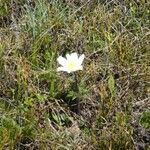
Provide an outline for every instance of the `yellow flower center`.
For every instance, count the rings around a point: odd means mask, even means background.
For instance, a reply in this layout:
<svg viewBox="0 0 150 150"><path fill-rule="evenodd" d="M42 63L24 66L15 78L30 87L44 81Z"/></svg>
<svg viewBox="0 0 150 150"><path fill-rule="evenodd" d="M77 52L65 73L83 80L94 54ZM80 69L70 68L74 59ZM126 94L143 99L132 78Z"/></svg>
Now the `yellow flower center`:
<svg viewBox="0 0 150 150"><path fill-rule="evenodd" d="M68 69L72 71L73 70L76 68L76 63L74 62L70 62L68 65Z"/></svg>

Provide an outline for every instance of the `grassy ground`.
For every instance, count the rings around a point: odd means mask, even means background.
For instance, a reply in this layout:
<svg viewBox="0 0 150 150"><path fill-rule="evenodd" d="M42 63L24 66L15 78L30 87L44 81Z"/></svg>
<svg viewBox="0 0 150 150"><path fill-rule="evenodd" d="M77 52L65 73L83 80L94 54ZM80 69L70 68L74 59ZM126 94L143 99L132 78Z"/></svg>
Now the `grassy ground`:
<svg viewBox="0 0 150 150"><path fill-rule="evenodd" d="M0 0L0 150L51 150L135 150L149 150L150 134L150 113L149 109L150 105L150 28L150 2L146 0L137 1L131 0L120 1L114 0L32 0ZM80 54L85 54L84 67L83 71L77 71L79 91L77 96L74 90L74 75L56 71L58 64L56 60L58 56L72 52L76 52ZM77 106L80 101L80 107Z"/></svg>

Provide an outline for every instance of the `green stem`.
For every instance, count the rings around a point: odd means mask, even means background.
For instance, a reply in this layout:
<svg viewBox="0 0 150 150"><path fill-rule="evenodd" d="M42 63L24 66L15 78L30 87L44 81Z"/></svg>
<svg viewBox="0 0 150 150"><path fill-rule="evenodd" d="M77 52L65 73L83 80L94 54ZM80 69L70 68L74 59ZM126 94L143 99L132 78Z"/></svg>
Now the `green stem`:
<svg viewBox="0 0 150 150"><path fill-rule="evenodd" d="M77 111L79 115L80 113L80 106L79 93L79 89L78 82L78 78L76 73L74 73L75 81L75 91L77 95Z"/></svg>

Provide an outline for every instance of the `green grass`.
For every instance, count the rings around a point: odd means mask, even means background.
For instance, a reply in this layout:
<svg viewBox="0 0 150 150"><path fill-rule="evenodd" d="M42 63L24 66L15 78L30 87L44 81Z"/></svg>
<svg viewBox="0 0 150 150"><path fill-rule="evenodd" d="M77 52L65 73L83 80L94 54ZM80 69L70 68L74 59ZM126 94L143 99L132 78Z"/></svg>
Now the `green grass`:
<svg viewBox="0 0 150 150"><path fill-rule="evenodd" d="M126 0L121 2L117 1L84 0L80 1L70 0L36 0L31 1L17 0L14 2L1 0L0 3L0 102L0 149L21 150L27 149L32 150L46 150L50 149L55 150L131 150L138 149L149 150L149 110L150 88L150 37L150 22L149 18L150 14L150 3L145 0L140 1ZM85 54L84 67L83 71L77 71L79 91L77 96L74 90L74 75L56 71L58 64L56 60L59 55L63 56L72 52L76 52L80 54ZM80 103L80 108L77 107L79 101Z"/></svg>

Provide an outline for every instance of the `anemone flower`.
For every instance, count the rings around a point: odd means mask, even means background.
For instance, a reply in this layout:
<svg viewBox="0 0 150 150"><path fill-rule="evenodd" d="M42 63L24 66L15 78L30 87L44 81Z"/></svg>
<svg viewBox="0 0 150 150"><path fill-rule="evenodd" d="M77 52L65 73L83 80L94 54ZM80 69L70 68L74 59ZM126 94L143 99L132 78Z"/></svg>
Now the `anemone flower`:
<svg viewBox="0 0 150 150"><path fill-rule="evenodd" d="M84 59L85 55L83 53L82 55L78 57L78 54L74 52L75 53L67 54L66 57L67 58L65 58L61 56L60 55L57 59L58 62L61 66L57 68L57 71L64 71L68 73L70 73L80 70L84 69L83 68L82 63Z"/></svg>

